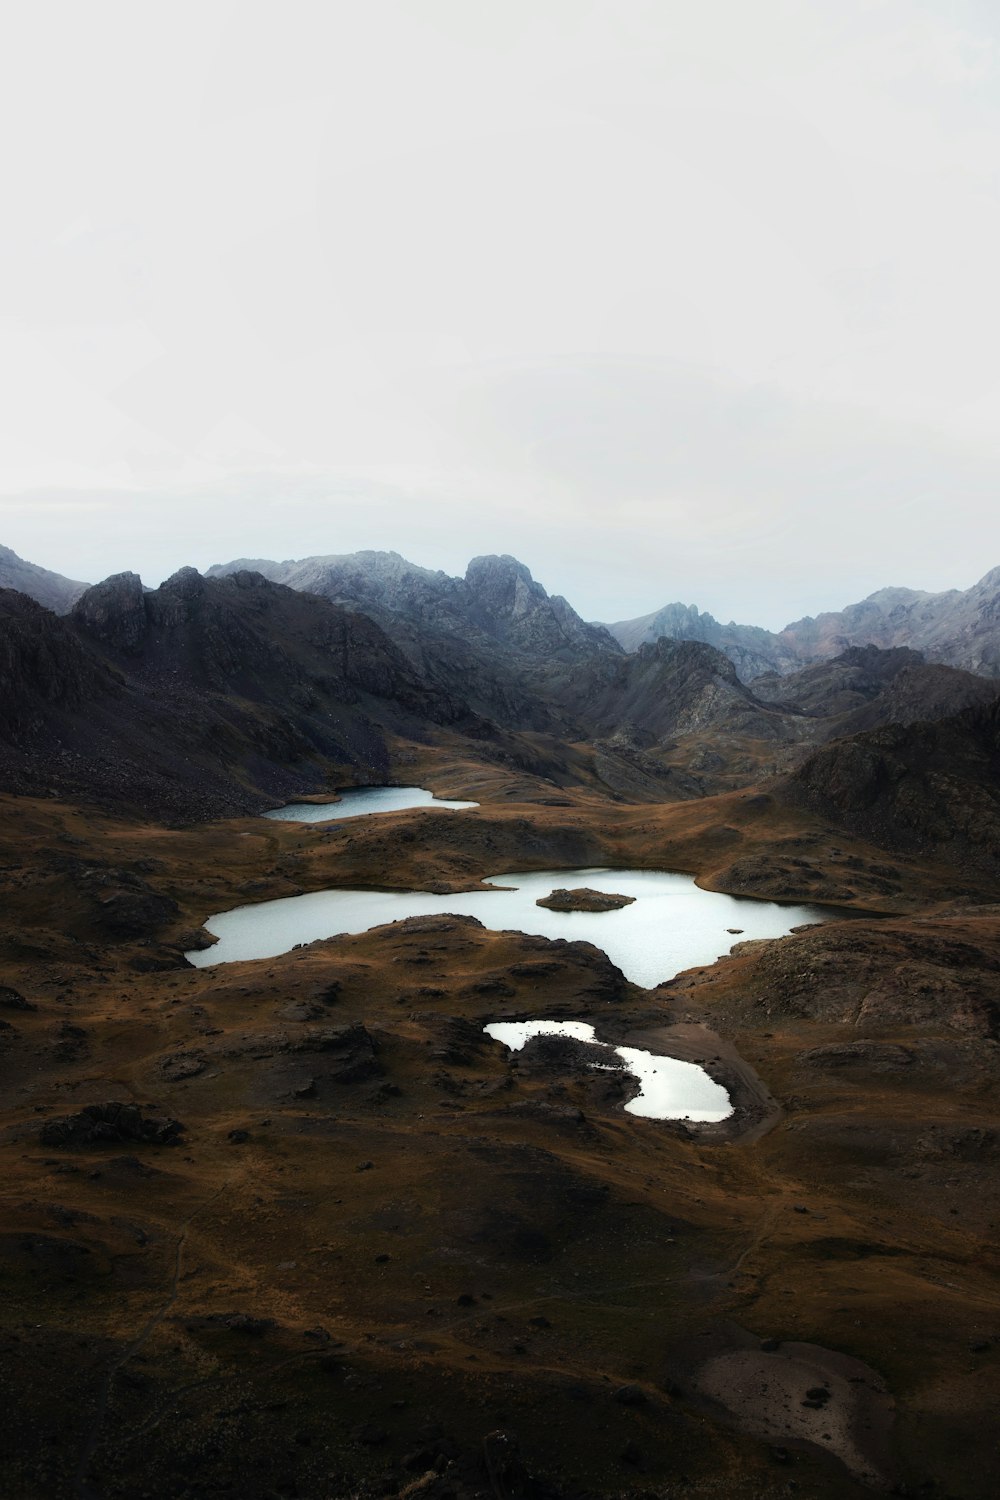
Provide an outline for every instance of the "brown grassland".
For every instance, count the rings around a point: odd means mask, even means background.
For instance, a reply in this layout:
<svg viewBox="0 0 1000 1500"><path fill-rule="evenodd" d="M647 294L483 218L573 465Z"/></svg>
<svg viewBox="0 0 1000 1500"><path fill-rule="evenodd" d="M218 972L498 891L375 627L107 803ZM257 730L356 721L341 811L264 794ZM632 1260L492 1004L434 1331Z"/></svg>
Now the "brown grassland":
<svg viewBox="0 0 1000 1500"><path fill-rule="evenodd" d="M11 1500L197 1500L205 1497L492 1496L862 1497L874 1490L992 1500L1000 1477L995 1416L1000 1384L1000 889L933 860L892 856L752 789L682 803L617 803L598 787L569 789L441 749L396 745L395 778L482 804L472 813L405 812L325 827L236 819L196 828L156 826L53 799L3 798L0 828L0 1076L4 1210L0 1230L3 1494ZM465 918L418 919L253 962L192 969L181 956L211 912L331 885L466 888L502 868L574 868L597 864L682 870L732 894L835 901L850 917L735 953L647 992L625 982L596 948L488 930ZM625 1114L628 1079L591 1070L573 1046L536 1044L515 1056L481 1034L487 1021L539 1015L593 1020L607 1040L646 1042L706 1064L731 1089L738 1112L727 1129L663 1124ZM107 1102L182 1122L176 1143L59 1140L53 1122ZM522 1460L497 1458L497 1429Z"/></svg>

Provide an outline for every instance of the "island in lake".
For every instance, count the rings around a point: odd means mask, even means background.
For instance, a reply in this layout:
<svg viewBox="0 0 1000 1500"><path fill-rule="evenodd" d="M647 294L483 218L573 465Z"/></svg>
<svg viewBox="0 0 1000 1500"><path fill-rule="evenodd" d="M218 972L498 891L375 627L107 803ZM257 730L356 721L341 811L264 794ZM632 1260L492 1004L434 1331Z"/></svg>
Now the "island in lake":
<svg viewBox="0 0 1000 1500"><path fill-rule="evenodd" d="M606 893L586 887L572 889L564 888L555 889L547 896L536 900L536 906L558 911L579 911L596 913L620 909L635 902L635 897L617 893Z"/></svg>

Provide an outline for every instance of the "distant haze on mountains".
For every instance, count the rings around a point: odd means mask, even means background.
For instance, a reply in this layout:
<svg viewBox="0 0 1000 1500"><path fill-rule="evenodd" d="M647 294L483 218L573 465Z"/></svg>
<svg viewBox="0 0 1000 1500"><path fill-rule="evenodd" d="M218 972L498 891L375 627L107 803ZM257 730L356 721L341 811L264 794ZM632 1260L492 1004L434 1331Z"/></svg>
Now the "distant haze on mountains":
<svg viewBox="0 0 1000 1500"><path fill-rule="evenodd" d="M284 558L386 547L454 575L475 554L513 552L592 619L636 618L673 599L772 628L887 587L969 588L1000 550L988 535L1000 482L998 385L1000 220L994 147L1000 131L1000 15L977 0L929 7L918 0L756 0L512 0L491 7L444 0L229 5L82 6L17 7L1 61L0 118L20 145L4 181L4 273L0 283L0 537L18 552L75 579L136 567L152 585L187 562L203 569L236 553Z"/></svg>
<svg viewBox="0 0 1000 1500"><path fill-rule="evenodd" d="M362 501L322 495L292 498L289 484L276 485L273 500L262 477L214 495L69 495L10 509L0 497L0 538L15 551L69 577L97 581L115 572L135 570L151 588L186 564L203 570L238 555L293 559L366 550L396 550L416 564L452 575L463 574L470 556L504 552L529 559L534 574L551 593L563 594L586 619L610 621L650 614L674 599L715 615L722 622L754 623L775 631L804 616L839 609L884 587L899 586L937 592L971 587L1000 552L1000 542L984 551L984 525L958 526L956 536L945 539L909 520L874 513L869 524L847 525L832 506L828 516L795 523L790 514L782 536L747 521L706 514L699 529L681 535L677 524L617 524L614 511L596 517L540 511L532 518L523 504L513 504L510 521L493 520L483 507L463 501L410 502L382 494Z"/></svg>
<svg viewBox="0 0 1000 1500"><path fill-rule="evenodd" d="M418 666L434 670L444 634L449 662L468 651L476 639L489 656L524 653L555 666L597 656L642 652L664 640L699 643L727 657L744 683L797 672L803 665L834 658L853 648L926 653L928 660L1000 680L1000 566L989 571L971 589L931 592L899 588L882 589L843 610L803 617L776 634L752 623L721 623L710 614L675 601L646 616L604 624L584 621L565 598L550 594L524 563L508 554L471 558L463 577L423 568L390 549L314 557L295 561L243 557L210 567L205 576L216 579L238 575L262 579L358 611L381 624ZM15 590L59 614L78 611L80 599L117 598L124 587L130 600L150 591L135 571L124 571L91 588L24 559L0 544L0 590ZM507 708L521 693L505 659L498 698L488 692L478 705ZM198 571L187 566L173 577L200 578Z"/></svg>

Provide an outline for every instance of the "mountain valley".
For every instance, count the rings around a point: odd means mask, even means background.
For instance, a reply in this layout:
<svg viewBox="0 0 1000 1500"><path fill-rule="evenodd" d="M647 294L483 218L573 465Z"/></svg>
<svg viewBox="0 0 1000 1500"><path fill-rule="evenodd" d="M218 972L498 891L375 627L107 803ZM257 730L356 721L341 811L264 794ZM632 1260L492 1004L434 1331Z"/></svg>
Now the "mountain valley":
<svg viewBox="0 0 1000 1500"><path fill-rule="evenodd" d="M1000 617L989 615L1000 581L937 597L896 590L764 641L688 620L706 639L588 624L511 557L476 558L463 580L411 566L393 553L183 569L151 591L131 572L79 586L0 551L0 921L0 1084L6 1212L0 1238L3 1493L15 1500L376 1500L848 1499L887 1493L993 1500L997 1459L993 1414L1000 1387ZM704 889L756 901L824 904L824 920L773 939L720 930L717 959L639 988L592 942L541 937L446 913L328 937L268 959L212 964L214 913L328 889L475 892L496 872L560 870L559 887L586 888L593 869L685 871ZM702 1064L734 1102L727 1127L628 1114L632 1075L595 1066L586 1043L540 1035L513 1053L483 1033L487 1024L536 1018L593 1023L602 1041ZM339 789L410 784L476 807L406 809L336 821ZM329 822L278 821L259 814L290 800L331 803Z"/></svg>

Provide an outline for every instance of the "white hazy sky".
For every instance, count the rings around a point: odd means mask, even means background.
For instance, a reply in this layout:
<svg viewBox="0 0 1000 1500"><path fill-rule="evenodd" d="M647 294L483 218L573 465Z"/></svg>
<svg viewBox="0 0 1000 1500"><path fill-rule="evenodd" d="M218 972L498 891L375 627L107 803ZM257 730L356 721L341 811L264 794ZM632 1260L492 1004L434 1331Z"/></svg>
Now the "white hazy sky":
<svg viewBox="0 0 1000 1500"><path fill-rule="evenodd" d="M676 599L772 628L896 583L925 588L965 587L1000 560L1000 9L993 0L160 0L33 0L6 13L0 74L0 541L47 567L90 580L131 567L152 584L184 563L386 548L455 573L477 552L512 551L589 618L629 618Z"/></svg>

